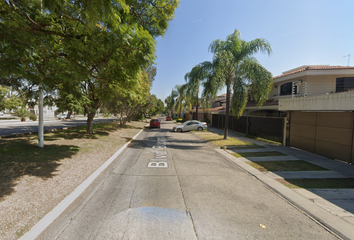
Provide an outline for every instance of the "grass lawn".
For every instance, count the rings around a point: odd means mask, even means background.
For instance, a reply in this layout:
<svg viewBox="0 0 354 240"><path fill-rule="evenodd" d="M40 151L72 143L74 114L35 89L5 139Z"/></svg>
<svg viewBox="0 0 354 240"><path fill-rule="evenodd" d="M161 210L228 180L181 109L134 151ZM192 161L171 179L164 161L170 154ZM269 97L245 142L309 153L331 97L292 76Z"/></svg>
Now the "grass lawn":
<svg viewBox="0 0 354 240"><path fill-rule="evenodd" d="M0 122L2 120L15 120L16 118L10 118L12 117L8 118L0 118ZM20 121L20 118L17 118L19 121Z"/></svg>
<svg viewBox="0 0 354 240"><path fill-rule="evenodd" d="M238 158L245 157L243 158L252 157L257 157L274 156L287 156L286 154L276 151L270 151L266 152L249 152L237 153L233 153L232 155Z"/></svg>
<svg viewBox="0 0 354 240"><path fill-rule="evenodd" d="M260 146L250 142L240 140L235 138L230 137L229 136L227 140L223 140L223 135L215 134L217 133L207 132L209 133L200 132L196 131L195 133L201 137L216 145L220 147L224 147L225 146L228 148L235 148L239 147L248 148L257 148L262 146Z"/></svg>
<svg viewBox="0 0 354 240"><path fill-rule="evenodd" d="M319 188L324 189L331 189L350 188L354 188L354 179L352 178L342 178L338 179L278 179L276 180L289 188L296 189L302 188L311 189Z"/></svg>
<svg viewBox="0 0 354 240"><path fill-rule="evenodd" d="M328 169L323 168L319 166L312 164L302 160L298 160L294 161L273 161L257 162L253 162L247 163L251 166L259 170L260 171L327 171Z"/></svg>
<svg viewBox="0 0 354 240"><path fill-rule="evenodd" d="M283 144L279 141L272 140L259 137L247 134L246 137L252 139L268 143L270 143L278 145L282 145Z"/></svg>
<svg viewBox="0 0 354 240"><path fill-rule="evenodd" d="M230 149L246 149L265 148L264 146L256 145L258 144L255 144L251 145L242 145L228 146L225 148Z"/></svg>

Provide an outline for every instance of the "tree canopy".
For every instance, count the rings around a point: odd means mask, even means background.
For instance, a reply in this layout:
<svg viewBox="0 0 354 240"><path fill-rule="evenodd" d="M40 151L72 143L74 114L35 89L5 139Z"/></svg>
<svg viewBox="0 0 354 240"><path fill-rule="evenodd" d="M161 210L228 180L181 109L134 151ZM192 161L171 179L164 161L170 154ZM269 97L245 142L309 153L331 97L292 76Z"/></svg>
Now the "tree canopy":
<svg viewBox="0 0 354 240"><path fill-rule="evenodd" d="M155 37L163 35L167 29L169 21L173 18L174 10L178 7L179 1L165 0L151 0L147 1L133 0L36 0L8 1L0 2L0 60L4 63L0 67L0 84L18 86L24 78L31 85L43 84L44 89L50 90L57 89L59 98L56 102L71 106L82 106L88 115L87 133L92 133L92 120L98 108L102 107L104 103L111 101L118 95L134 98L137 87L141 82L142 69L149 67L155 58ZM147 70L147 75L153 75L157 68Z"/></svg>
<svg viewBox="0 0 354 240"><path fill-rule="evenodd" d="M209 75L205 84L204 96L209 95L213 95L225 85L227 90L226 99L226 111L225 122L224 139L227 139L227 133L229 116L231 87L233 91L231 103L231 107L234 114L241 116L247 103L248 91L252 91L258 105L263 104L267 99L272 83L272 74L263 67L253 56L256 53L261 52L270 55L272 51L270 45L266 39L259 38L249 41L241 40L240 32L236 29L233 34L228 35L225 41L219 39L215 40L210 44L209 49L214 55L212 63L203 63L204 69Z"/></svg>
<svg viewBox="0 0 354 240"><path fill-rule="evenodd" d="M6 109L11 110L23 105L24 103L24 102L18 95L13 93L11 94L12 90L11 92L12 89L8 87L4 87L0 86L0 112L5 110Z"/></svg>

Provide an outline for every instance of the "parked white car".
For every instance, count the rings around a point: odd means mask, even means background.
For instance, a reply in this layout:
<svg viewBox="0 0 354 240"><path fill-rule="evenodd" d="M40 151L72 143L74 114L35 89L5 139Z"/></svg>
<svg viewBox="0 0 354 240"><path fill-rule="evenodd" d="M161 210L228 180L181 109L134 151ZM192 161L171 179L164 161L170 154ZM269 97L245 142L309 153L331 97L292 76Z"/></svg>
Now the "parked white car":
<svg viewBox="0 0 354 240"><path fill-rule="evenodd" d="M191 121L187 121L179 125L174 126L173 129L174 132L191 131L202 131L207 128L207 123L205 122L201 122L194 120L189 120Z"/></svg>
<svg viewBox="0 0 354 240"><path fill-rule="evenodd" d="M57 114L57 119L60 120L67 118L66 117L66 115L64 114L59 114L58 116Z"/></svg>

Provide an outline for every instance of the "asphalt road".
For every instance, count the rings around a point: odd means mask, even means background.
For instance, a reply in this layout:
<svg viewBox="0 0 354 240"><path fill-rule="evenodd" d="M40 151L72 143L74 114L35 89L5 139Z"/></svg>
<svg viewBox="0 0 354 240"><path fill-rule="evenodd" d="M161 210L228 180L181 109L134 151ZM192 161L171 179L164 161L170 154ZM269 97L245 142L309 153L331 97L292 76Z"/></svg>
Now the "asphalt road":
<svg viewBox="0 0 354 240"><path fill-rule="evenodd" d="M160 129L146 129L89 187L61 216L40 235L38 239L337 239L325 229L270 190L261 183L221 156L202 140L191 133L174 133L170 131L173 124L163 121Z"/></svg>
<svg viewBox="0 0 354 240"><path fill-rule="evenodd" d="M4 136L16 134L20 134L32 132L38 132L38 121L32 121L22 122L19 120L15 121L11 121L1 120L0 123L0 136ZM86 125L87 121L87 119L82 118L80 119L74 120L60 121L58 120L44 121L44 131L61 128L70 127L81 126ZM108 121L117 120L119 119L108 118L110 119L97 118L95 120L94 118L94 123L106 122Z"/></svg>

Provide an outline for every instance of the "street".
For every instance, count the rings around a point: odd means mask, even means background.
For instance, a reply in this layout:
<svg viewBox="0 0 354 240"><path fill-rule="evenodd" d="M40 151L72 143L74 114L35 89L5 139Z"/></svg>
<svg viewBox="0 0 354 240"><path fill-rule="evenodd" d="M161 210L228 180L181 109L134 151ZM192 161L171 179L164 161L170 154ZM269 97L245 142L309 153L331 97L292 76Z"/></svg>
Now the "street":
<svg viewBox="0 0 354 240"><path fill-rule="evenodd" d="M20 134L32 132L38 132L38 121L30 121L22 122L19 120L13 121L15 120L9 121L3 120L1 121L0 122L0 136L6 136L16 134ZM86 118L79 118L81 119L73 120L69 120L65 121L55 120L44 121L44 131L50 130L53 129L59 129L67 127L71 127L80 126L86 125L87 121ZM93 123L108 122L106 121L119 120L117 119L111 119L95 118Z"/></svg>
<svg viewBox="0 0 354 240"><path fill-rule="evenodd" d="M256 179L243 171L233 163L215 152L211 146L193 134L188 132L178 133L170 132L175 123L161 121L161 129L147 129L135 140L128 147L88 188L78 199L65 210L61 216L40 235L37 239L337 239L331 233L269 189Z"/></svg>

